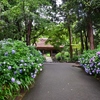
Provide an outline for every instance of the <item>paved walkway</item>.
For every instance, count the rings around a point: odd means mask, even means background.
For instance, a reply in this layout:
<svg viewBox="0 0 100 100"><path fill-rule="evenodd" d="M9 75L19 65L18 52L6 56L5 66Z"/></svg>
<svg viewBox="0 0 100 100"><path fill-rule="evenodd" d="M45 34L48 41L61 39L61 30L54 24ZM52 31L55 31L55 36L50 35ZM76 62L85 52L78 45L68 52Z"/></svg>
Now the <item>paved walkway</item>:
<svg viewBox="0 0 100 100"><path fill-rule="evenodd" d="M92 77L88 75L81 69L76 67L72 67L72 64L60 63L46 63L43 72L37 77L35 85L25 96L23 99L24 100L100 100L100 82L95 79Z"/></svg>

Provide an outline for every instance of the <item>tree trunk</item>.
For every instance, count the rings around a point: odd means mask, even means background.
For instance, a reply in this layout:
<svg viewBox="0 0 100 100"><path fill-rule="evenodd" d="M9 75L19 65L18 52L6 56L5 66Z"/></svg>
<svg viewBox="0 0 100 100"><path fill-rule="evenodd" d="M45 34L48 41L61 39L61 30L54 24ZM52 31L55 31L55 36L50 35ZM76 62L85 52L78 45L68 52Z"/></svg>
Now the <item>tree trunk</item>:
<svg viewBox="0 0 100 100"><path fill-rule="evenodd" d="M88 50L88 37L86 31L84 29L85 39L85 49Z"/></svg>
<svg viewBox="0 0 100 100"><path fill-rule="evenodd" d="M70 45L69 43L70 47L70 58L72 62L72 60L73 55L72 52L73 52L72 47L72 35L70 27L70 24L68 24L68 29L69 35L69 39Z"/></svg>
<svg viewBox="0 0 100 100"><path fill-rule="evenodd" d="M17 32L18 36L16 38L19 40L23 39L22 38L21 29L20 22L18 21L17 20L16 25L18 30L18 34Z"/></svg>
<svg viewBox="0 0 100 100"><path fill-rule="evenodd" d="M31 20L30 20L27 27L26 38L26 44L29 45L30 45L31 32L32 22Z"/></svg>
<svg viewBox="0 0 100 100"><path fill-rule="evenodd" d="M94 40L93 31L92 22L90 14L90 12L88 12L87 15L87 33L90 45L90 49L93 50L95 48L94 45Z"/></svg>
<svg viewBox="0 0 100 100"><path fill-rule="evenodd" d="M82 31L80 32L81 44L81 53L83 53L84 47L83 38Z"/></svg>

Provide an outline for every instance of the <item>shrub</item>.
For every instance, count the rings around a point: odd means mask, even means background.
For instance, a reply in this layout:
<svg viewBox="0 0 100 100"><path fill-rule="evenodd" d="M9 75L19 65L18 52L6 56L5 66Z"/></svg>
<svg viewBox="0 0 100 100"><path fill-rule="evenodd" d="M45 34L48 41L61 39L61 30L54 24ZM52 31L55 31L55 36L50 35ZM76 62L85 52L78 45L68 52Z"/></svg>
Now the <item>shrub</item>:
<svg viewBox="0 0 100 100"><path fill-rule="evenodd" d="M78 61L78 56L76 55L74 55L72 59L73 63L74 62Z"/></svg>
<svg viewBox="0 0 100 100"><path fill-rule="evenodd" d="M56 54L55 57L59 62L61 59L61 53L60 52Z"/></svg>
<svg viewBox="0 0 100 100"><path fill-rule="evenodd" d="M57 53L56 56L55 56L58 61L69 61L69 53L67 52L62 51L62 52Z"/></svg>
<svg viewBox="0 0 100 100"><path fill-rule="evenodd" d="M33 83L35 78L40 71L42 71L43 66L42 65L44 59L40 53L36 50L35 49L34 47L30 46L29 47L25 45L26 44L20 41L14 41L10 39L6 39L8 40L4 40L0 41L0 56L1 54L0 61L0 100L13 100L16 96L16 94L17 96L19 91L20 93L20 89L25 88L23 89L28 89L31 84Z"/></svg>
<svg viewBox="0 0 100 100"><path fill-rule="evenodd" d="M92 50L85 51L84 54L82 54L79 58L80 65L84 68L85 72L91 75L94 75L96 77L100 75L100 48L97 48L97 49L90 51Z"/></svg>

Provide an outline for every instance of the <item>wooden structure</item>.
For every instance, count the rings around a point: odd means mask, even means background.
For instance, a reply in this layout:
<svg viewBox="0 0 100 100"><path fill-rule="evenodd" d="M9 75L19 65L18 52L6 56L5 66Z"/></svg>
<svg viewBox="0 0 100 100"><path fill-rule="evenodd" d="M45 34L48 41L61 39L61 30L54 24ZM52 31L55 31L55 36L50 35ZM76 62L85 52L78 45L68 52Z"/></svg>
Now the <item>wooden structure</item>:
<svg viewBox="0 0 100 100"><path fill-rule="evenodd" d="M36 46L37 50L40 50L43 54L50 53L50 55L56 54L58 51L56 48L53 48L55 47L49 44L46 44L47 38L39 38L38 43L37 41ZM62 49L62 46L61 47Z"/></svg>

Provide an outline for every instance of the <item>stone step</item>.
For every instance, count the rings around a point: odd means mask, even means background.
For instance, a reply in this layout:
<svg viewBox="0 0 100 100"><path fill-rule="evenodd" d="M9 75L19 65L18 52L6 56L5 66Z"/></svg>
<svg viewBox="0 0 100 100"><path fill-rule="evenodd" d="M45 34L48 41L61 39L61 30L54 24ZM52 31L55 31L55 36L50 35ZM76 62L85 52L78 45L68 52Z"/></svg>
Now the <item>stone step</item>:
<svg viewBox="0 0 100 100"><path fill-rule="evenodd" d="M44 57L46 58L46 62L53 62L52 58L50 57Z"/></svg>

